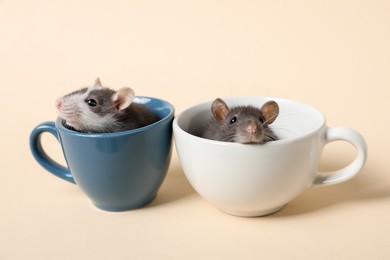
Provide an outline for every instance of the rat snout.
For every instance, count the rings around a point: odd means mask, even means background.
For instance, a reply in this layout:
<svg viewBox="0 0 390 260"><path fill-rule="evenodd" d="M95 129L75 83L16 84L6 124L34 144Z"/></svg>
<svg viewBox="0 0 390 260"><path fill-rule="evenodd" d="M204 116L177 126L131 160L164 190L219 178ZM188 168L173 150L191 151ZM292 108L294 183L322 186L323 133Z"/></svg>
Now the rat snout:
<svg viewBox="0 0 390 260"><path fill-rule="evenodd" d="M58 98L60 99L57 99L55 103L57 108L57 109L61 109L62 105L62 99Z"/></svg>
<svg viewBox="0 0 390 260"><path fill-rule="evenodd" d="M246 131L249 133L256 133L257 131L257 125L255 123L251 122L247 125Z"/></svg>

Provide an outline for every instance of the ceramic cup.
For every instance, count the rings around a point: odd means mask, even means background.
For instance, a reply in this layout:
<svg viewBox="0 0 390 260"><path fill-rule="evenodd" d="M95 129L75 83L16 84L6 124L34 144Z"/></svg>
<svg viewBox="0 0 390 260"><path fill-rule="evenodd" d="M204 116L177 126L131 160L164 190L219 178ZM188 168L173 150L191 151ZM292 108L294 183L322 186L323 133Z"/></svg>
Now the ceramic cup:
<svg viewBox="0 0 390 260"><path fill-rule="evenodd" d="M259 145L233 143L209 140L199 137L206 123L211 117L211 101L193 106L183 111L173 122L173 129L176 147L181 165L188 180L193 187L200 195L220 209L230 214L240 216L260 216L270 214L279 210L304 190L309 187L335 184L348 180L357 174L365 164L367 153L366 143L360 134L351 128L341 127L327 128L324 115L316 109L308 105L294 101L278 98L254 97L235 97L224 100L229 106L242 105L253 105L260 108L268 100L274 100L279 104L280 110L279 117L269 126L281 140ZM348 142L356 148L357 154L353 161L344 168L331 172L319 173L317 169L325 144L339 140L343 140Z"/></svg>
<svg viewBox="0 0 390 260"><path fill-rule="evenodd" d="M39 164L51 173L67 181L77 184L90 199L95 206L101 209L109 211L121 211L143 207L154 199L166 175L170 163L172 142L172 123L174 116L174 107L169 103L161 99L146 97L138 97L133 101L142 103L150 109L159 119L156 123L140 128L121 132L92 134L73 131L64 127L60 118L53 122L45 122L34 128L30 136L30 146L32 153ZM55 136L61 144L67 167L62 166L48 156L42 146L41 135L46 132Z"/></svg>

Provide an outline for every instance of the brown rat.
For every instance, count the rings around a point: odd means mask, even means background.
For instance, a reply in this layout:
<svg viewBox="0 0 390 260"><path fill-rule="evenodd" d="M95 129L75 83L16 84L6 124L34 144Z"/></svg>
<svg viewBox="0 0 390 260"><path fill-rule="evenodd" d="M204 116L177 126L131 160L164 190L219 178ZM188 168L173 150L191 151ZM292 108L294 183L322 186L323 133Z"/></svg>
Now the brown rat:
<svg viewBox="0 0 390 260"><path fill-rule="evenodd" d="M213 117L208 123L202 135L202 137L209 139L221 141L242 143L243 144L262 144L270 141L279 140L273 132L268 126L270 124L275 120L279 113L279 107L277 103L273 101L268 101L259 109L253 106L237 106L230 109L222 99L218 98L212 103L211 109Z"/></svg>
<svg viewBox="0 0 390 260"><path fill-rule="evenodd" d="M66 126L74 130L91 133L116 132L134 129L151 124L157 121L156 116L144 106L133 102L135 94L131 88L125 87L115 91L102 86L99 77L93 85L71 93L57 99L56 104L58 114L65 122Z"/></svg>

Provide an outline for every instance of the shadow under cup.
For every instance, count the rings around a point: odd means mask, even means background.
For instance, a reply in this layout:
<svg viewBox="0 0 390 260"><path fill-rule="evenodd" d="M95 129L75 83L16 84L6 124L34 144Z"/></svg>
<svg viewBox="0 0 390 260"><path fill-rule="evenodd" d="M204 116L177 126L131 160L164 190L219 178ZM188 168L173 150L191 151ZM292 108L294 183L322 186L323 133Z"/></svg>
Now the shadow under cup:
<svg viewBox="0 0 390 260"><path fill-rule="evenodd" d="M160 99L145 97L136 97L135 102L142 103L152 111L160 120L147 126L132 130L112 133L100 133L96 134L82 133L65 128L60 117L54 122L42 123L33 130L30 136L30 148L36 160L47 170L58 177L78 185L82 190L98 208L109 211L121 211L143 207L154 199L166 175L171 159L172 135L172 123L174 116L174 107L169 103ZM68 167L64 167L55 162L45 153L40 140L43 132L48 132L56 137L61 144L65 159Z"/></svg>
<svg viewBox="0 0 390 260"><path fill-rule="evenodd" d="M364 165L366 158L366 145L364 139L353 129L342 127L328 128L321 112L308 105L290 100L275 98L251 97L237 97L225 100L229 107L237 105L253 105L260 108L268 100L273 100L278 103L280 110L278 117L269 127L273 130L280 140L266 143L262 145L233 143L210 140L200 137L204 127L212 115L210 110L212 101L207 102L190 107L175 118L173 126L176 147L180 161L186 176L192 186L200 195L220 209L228 213L239 216L261 216L276 212L305 189L312 186L335 184L346 180L354 176ZM346 167L331 173L318 173L317 170L324 145L335 140L344 140L354 145L358 152L354 161Z"/></svg>

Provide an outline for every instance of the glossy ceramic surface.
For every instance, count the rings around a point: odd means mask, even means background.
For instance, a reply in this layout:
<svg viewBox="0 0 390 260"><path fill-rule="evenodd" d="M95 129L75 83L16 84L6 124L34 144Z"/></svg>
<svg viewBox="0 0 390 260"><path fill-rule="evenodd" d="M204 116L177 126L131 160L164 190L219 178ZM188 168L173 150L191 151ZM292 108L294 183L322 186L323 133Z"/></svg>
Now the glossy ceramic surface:
<svg viewBox="0 0 390 260"><path fill-rule="evenodd" d="M34 128L30 136L30 148L36 160L47 170L58 177L78 185L98 208L110 211L120 211L142 207L153 200L166 175L171 158L172 130L172 122L174 115L174 107L166 101L154 98L144 97L137 97L135 101L143 104L151 109L158 116L159 121L144 127L128 131L114 133L94 134L81 133L65 128L59 118L54 122L43 123ZM44 152L40 139L43 132L49 132L57 138L61 145L68 167L64 167L55 162Z"/></svg>
<svg viewBox="0 0 390 260"><path fill-rule="evenodd" d="M280 105L280 114L271 127L279 137L279 141L270 142L263 145L253 145L223 142L210 140L199 137L203 127L211 115L210 109L211 101L193 106L182 112L173 122L173 128L176 146L179 158L187 178L196 191L207 200L224 211L234 215L243 216L258 216L270 214L280 209L305 189L314 185L322 185L335 184L353 177L364 165L366 158L366 145L364 139L354 130L342 127L332 128L326 127L324 116L317 110L305 104L285 99L258 97L239 97L226 99L228 106L250 104L260 107L268 100L274 100ZM357 156L351 164L343 169L331 173L319 174L317 168L325 144L337 140L345 140L354 145L357 150Z"/></svg>

